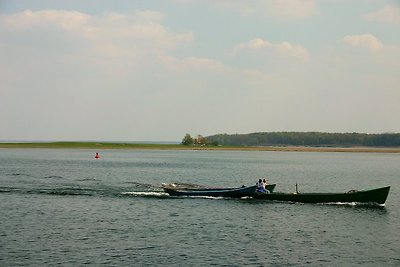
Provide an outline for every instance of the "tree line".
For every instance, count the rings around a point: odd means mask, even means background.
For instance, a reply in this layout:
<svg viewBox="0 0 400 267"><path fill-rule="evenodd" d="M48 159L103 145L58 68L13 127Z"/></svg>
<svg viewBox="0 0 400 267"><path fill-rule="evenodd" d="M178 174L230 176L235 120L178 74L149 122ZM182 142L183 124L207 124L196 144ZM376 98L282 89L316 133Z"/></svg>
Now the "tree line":
<svg viewBox="0 0 400 267"><path fill-rule="evenodd" d="M367 134L363 133L335 133L313 132L259 132L261 133L239 134L219 134L206 137L207 142L215 144L230 146L328 146L373 146L382 147L400 146L400 133Z"/></svg>

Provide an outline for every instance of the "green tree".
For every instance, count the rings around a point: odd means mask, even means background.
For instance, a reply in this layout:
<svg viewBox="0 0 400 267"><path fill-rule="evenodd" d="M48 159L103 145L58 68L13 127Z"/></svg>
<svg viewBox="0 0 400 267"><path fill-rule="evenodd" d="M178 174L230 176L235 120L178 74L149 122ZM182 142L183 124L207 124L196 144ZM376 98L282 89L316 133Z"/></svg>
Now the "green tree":
<svg viewBox="0 0 400 267"><path fill-rule="evenodd" d="M194 140L193 139L190 134L186 134L184 138L182 140L181 144L184 145L188 145L186 146L193 145Z"/></svg>

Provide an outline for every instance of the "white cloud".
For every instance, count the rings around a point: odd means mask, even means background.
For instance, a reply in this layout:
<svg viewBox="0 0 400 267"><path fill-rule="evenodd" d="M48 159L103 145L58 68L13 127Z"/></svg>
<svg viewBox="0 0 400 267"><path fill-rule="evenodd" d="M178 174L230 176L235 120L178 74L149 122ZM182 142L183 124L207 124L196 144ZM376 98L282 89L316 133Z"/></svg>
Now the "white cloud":
<svg viewBox="0 0 400 267"><path fill-rule="evenodd" d="M61 67L76 65L94 71L104 72L106 76L116 79L121 79L131 76L139 76L158 65L163 63L164 59L178 47L193 42L193 36L192 32L175 33L163 25L164 14L154 11L137 11L131 14L123 14L110 12L95 16L75 11L55 10L49 10L35 11L27 10L19 13L8 15L0 15L0 33L4 42L10 47L9 52L14 51L14 58L18 58L20 54L32 51L24 64L33 64L40 56L41 68L51 68L50 65L57 61Z"/></svg>
<svg viewBox="0 0 400 267"><path fill-rule="evenodd" d="M26 10L22 12L9 15L4 15L4 14L0 16L0 22L6 27L10 30L16 30L21 31L33 29L40 27L58 26L66 30L75 30L84 25L90 20L90 16L86 14L75 11L53 10L48 10L36 11Z"/></svg>
<svg viewBox="0 0 400 267"><path fill-rule="evenodd" d="M289 58L304 60L308 58L308 50L300 45L294 45L288 42L284 42L276 44L270 42L266 40L259 38L255 38L246 43L239 44L235 46L233 50L236 55L243 53L253 53L262 56L271 56L284 58L291 59Z"/></svg>
<svg viewBox="0 0 400 267"><path fill-rule="evenodd" d="M348 35L341 39L341 42L352 47L358 48L367 49L372 52L375 51L379 50L384 47L383 46L382 42L374 36L371 34L364 34L360 35Z"/></svg>
<svg viewBox="0 0 400 267"><path fill-rule="evenodd" d="M376 21L386 23L400 24L400 6L395 6L387 5L375 12L368 13L363 16L363 18L369 21Z"/></svg>
<svg viewBox="0 0 400 267"><path fill-rule="evenodd" d="M131 50L140 50L140 53L152 51L159 52L175 49L178 45L192 41L193 37L192 33L173 33L160 23L164 17L163 13L151 11L138 11L129 15L110 12L99 16L91 16L87 14L75 11L53 10L35 11L27 10L20 13L9 15L2 15L0 18L0 27L7 32L27 32L36 34L42 32L57 34L61 36L68 34L79 38L95 51L99 52L104 56L108 54L111 56L120 55L129 55ZM57 39L56 35L53 39Z"/></svg>

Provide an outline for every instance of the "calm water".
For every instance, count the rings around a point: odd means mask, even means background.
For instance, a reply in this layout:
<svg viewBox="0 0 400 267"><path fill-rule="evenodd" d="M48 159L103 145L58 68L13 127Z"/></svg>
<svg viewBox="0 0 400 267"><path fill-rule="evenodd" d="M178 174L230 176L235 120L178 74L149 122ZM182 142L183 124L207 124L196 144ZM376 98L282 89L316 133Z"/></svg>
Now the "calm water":
<svg viewBox="0 0 400 267"><path fill-rule="evenodd" d="M0 266L75 266L88 265L127 266L159 265L172 266L302 266L306 265L351 266L400 266L400 155L392 154L345 153L249 152L217 151L144 151L100 150L101 159L95 160L92 150L34 150L0 149ZM220 186L249 185L266 176L277 185L276 191L294 192L296 181L303 192L340 192L352 189L367 189L392 185L385 207L370 207L354 205L334 205L281 203L247 199L173 198L165 195L159 187L162 183L181 182Z"/></svg>

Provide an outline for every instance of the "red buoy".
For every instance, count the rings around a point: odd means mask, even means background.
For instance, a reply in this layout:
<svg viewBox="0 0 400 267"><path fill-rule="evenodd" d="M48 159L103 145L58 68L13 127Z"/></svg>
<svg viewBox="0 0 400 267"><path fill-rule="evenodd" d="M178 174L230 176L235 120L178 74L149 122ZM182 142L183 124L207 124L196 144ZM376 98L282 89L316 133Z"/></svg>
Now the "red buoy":
<svg viewBox="0 0 400 267"><path fill-rule="evenodd" d="M100 156L98 152L96 152L95 158L98 159L100 158Z"/></svg>

